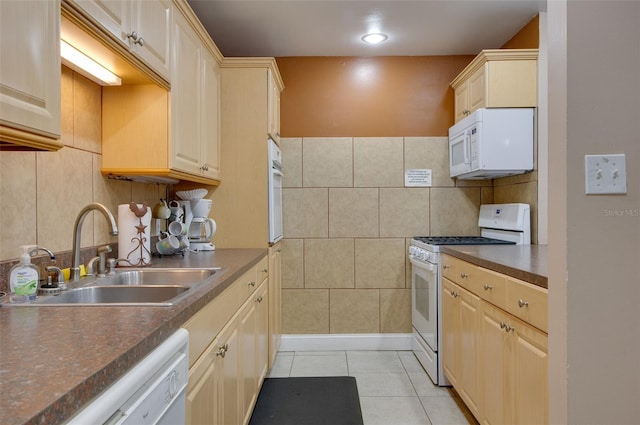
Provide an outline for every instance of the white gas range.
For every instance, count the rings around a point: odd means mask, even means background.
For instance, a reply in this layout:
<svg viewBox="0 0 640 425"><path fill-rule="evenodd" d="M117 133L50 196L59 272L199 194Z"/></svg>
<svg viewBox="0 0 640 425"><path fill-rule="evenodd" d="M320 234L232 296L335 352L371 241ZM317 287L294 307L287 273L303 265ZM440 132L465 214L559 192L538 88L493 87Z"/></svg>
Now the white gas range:
<svg viewBox="0 0 640 425"><path fill-rule="evenodd" d="M442 357L437 355L442 344L441 277L442 273L440 253L442 245L475 245L530 244L531 237L530 222L530 208L529 204L513 203L511 204L493 204L481 205L478 223L481 230L481 236L417 236L412 239L409 249L409 259L412 265L412 318L413 334L412 347L416 356L427 372L434 383L441 386L450 385L443 374Z"/></svg>

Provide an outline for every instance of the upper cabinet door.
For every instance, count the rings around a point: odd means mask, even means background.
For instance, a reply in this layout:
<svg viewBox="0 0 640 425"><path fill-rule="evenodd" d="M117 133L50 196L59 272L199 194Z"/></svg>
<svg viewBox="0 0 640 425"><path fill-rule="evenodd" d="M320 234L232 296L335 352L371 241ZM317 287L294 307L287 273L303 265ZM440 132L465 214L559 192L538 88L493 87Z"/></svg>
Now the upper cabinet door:
<svg viewBox="0 0 640 425"><path fill-rule="evenodd" d="M59 149L62 145L56 141L60 135L60 106L61 102L60 85L61 72L60 57L60 2L53 0L48 1L0 1L0 27L4 36L0 38L0 108L1 140L43 149ZM15 130L37 135L32 144L28 140L22 144L22 138L11 133ZM51 145L47 146L49 140Z"/></svg>
<svg viewBox="0 0 640 425"><path fill-rule="evenodd" d="M200 93L200 85L201 41L181 13L175 13L173 19L173 32L172 36L173 50L172 72L173 76L171 91L171 143L170 156L171 168L194 174L200 174L201 161L200 156L200 107L199 103Z"/></svg>
<svg viewBox="0 0 640 425"><path fill-rule="evenodd" d="M273 72L269 69L268 76L268 132L272 139L278 143L280 138L280 90Z"/></svg>
<svg viewBox="0 0 640 425"><path fill-rule="evenodd" d="M135 55L166 80L170 82L170 30L172 5L170 0L72 0L75 4L81 8L109 34L122 43Z"/></svg>
<svg viewBox="0 0 640 425"><path fill-rule="evenodd" d="M154 69L168 80L170 80L170 52L171 14L172 7L170 0L136 0L131 3L132 12L130 25L128 25L129 31L129 41L131 49L145 61ZM137 39L133 36L133 32L137 34Z"/></svg>
<svg viewBox="0 0 640 425"><path fill-rule="evenodd" d="M130 7L128 2L121 0L73 0L77 5L83 9L99 24L116 38L121 41L126 40L126 21L128 20L129 10Z"/></svg>
<svg viewBox="0 0 640 425"><path fill-rule="evenodd" d="M201 105L201 144L202 151L201 155L203 163L202 168L203 175L215 179L220 179L220 67L217 61L209 52L206 48L203 48L202 61L202 86L200 91L201 95L200 99Z"/></svg>

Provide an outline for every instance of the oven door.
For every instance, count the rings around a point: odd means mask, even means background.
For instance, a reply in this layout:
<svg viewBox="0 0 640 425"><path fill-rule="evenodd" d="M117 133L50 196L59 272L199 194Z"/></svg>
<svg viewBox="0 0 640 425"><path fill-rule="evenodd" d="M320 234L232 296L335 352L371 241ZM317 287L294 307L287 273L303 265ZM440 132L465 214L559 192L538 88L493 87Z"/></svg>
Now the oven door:
<svg viewBox="0 0 640 425"><path fill-rule="evenodd" d="M437 290L438 266L432 263L410 258L412 266L412 325L420 336L434 352L438 352L437 335Z"/></svg>

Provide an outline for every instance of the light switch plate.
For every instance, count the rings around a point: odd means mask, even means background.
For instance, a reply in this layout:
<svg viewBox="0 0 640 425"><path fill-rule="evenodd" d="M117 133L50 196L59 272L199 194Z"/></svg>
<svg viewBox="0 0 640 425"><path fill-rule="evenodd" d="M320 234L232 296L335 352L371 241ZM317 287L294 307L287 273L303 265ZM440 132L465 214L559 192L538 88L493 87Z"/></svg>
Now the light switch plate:
<svg viewBox="0 0 640 425"><path fill-rule="evenodd" d="M626 185L626 163L624 154L613 154L609 155L585 155L585 191L587 195L622 194L626 194L627 190Z"/></svg>

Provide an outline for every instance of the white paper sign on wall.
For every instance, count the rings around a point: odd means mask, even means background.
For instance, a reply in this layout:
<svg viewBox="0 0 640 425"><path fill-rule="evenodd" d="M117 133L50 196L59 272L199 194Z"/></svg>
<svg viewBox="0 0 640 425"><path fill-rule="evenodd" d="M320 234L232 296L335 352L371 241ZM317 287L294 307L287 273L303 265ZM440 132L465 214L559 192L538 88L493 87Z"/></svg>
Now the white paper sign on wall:
<svg viewBox="0 0 640 425"><path fill-rule="evenodd" d="M405 187L428 187L432 186L432 169L407 169L405 172Z"/></svg>

